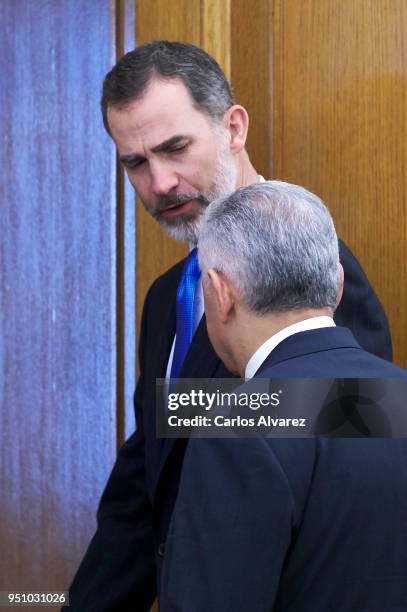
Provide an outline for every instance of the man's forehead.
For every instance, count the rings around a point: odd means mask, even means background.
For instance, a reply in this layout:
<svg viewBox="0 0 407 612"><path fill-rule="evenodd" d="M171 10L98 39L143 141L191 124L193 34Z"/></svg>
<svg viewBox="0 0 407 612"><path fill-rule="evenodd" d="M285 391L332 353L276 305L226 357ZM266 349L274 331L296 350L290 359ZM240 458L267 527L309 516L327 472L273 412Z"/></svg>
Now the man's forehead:
<svg viewBox="0 0 407 612"><path fill-rule="evenodd" d="M173 95L188 102L192 105L193 101L190 92L181 78L177 77L166 78L157 76L150 79L140 100L141 101L145 98L153 98L157 97L162 101L164 95Z"/></svg>
<svg viewBox="0 0 407 612"><path fill-rule="evenodd" d="M210 123L205 114L196 109L184 84L178 78L165 81L154 79L145 94L140 98L121 106L109 106L107 113L109 127L112 135L121 153L127 153L131 141L131 149L136 145L151 148L158 146L169 139L181 135L192 136L194 132L200 133L204 130L210 128Z"/></svg>
<svg viewBox="0 0 407 612"><path fill-rule="evenodd" d="M153 114L171 117L176 115L178 110L182 108L183 112L189 111L201 114L195 107L191 96L188 90L184 84L179 78L164 79L152 78L142 95L122 105L112 107L108 110L114 110L132 112L139 117L140 121L146 115L149 119Z"/></svg>

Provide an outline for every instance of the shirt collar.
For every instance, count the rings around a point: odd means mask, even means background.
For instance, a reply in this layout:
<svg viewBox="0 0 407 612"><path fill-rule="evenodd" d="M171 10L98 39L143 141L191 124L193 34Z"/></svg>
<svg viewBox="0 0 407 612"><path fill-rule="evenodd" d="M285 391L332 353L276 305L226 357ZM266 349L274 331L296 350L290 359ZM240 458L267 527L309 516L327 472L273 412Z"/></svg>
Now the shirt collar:
<svg viewBox="0 0 407 612"><path fill-rule="evenodd" d="M304 331L327 327L333 327L335 324L332 318L328 316L316 316L293 324L279 331L263 343L252 356L246 365L245 376L246 380L252 378L265 360L276 347L280 343L291 335Z"/></svg>

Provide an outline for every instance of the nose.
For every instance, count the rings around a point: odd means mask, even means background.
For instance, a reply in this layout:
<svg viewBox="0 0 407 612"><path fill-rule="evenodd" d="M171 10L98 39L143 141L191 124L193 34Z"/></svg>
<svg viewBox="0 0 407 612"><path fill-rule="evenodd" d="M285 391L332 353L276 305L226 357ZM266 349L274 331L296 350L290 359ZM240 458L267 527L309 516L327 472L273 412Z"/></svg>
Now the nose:
<svg viewBox="0 0 407 612"><path fill-rule="evenodd" d="M151 180L152 190L155 195L166 195L178 186L179 182L177 174L169 167L164 164L157 163L151 164L150 163Z"/></svg>

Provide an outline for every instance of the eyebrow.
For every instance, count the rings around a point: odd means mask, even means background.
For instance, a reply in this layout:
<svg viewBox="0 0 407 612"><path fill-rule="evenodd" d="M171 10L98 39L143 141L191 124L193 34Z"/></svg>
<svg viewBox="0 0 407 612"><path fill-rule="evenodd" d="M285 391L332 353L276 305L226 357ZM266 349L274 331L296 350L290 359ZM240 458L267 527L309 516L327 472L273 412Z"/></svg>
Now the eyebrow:
<svg viewBox="0 0 407 612"><path fill-rule="evenodd" d="M168 139L157 145L150 150L155 153L166 152L176 145L186 140L190 142L191 138L185 135L177 135ZM134 163L145 159L145 157L141 155L137 154L121 155L119 160L124 164Z"/></svg>

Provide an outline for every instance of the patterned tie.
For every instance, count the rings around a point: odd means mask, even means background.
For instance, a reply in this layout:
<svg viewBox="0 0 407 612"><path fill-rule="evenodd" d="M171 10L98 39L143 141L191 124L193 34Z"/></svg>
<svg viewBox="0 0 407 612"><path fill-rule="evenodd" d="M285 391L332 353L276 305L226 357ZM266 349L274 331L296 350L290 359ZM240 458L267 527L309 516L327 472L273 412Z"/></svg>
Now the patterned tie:
<svg viewBox="0 0 407 612"><path fill-rule="evenodd" d="M178 378L194 332L194 303L196 290L199 278L201 274L198 263L197 252L197 248L194 248L190 253L185 263L183 273L178 287L176 301L176 339L171 370L171 379Z"/></svg>

